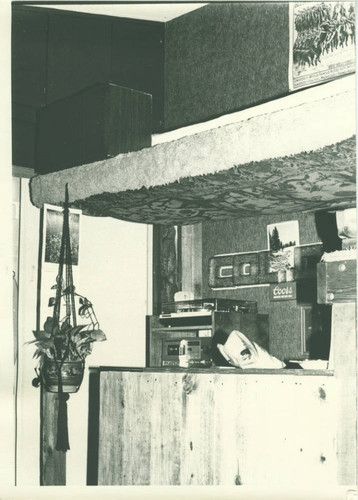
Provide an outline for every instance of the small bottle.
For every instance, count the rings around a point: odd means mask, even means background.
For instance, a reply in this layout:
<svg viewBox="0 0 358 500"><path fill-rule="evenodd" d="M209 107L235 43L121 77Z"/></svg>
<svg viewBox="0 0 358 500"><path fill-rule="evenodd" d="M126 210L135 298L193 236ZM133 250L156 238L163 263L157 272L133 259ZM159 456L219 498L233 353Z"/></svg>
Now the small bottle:
<svg viewBox="0 0 358 500"><path fill-rule="evenodd" d="M183 339L183 340L180 341L179 350L179 367L187 368L189 365L189 359L187 354L188 350L188 341Z"/></svg>

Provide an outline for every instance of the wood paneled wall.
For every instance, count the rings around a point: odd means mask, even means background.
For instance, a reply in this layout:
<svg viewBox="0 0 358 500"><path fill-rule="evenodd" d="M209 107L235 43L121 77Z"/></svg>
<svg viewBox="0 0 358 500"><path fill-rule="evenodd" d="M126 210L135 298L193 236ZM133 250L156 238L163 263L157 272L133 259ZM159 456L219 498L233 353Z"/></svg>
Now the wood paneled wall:
<svg viewBox="0 0 358 500"><path fill-rule="evenodd" d="M217 254L258 251L268 249L267 226L269 224L292 220L298 220L299 226L299 244L306 244L315 243L321 241L316 225L315 213L301 213L297 212L289 214L270 215L252 218L247 218L235 219L217 222L211 222L203 223L202 228L202 241L203 283L203 296L211 295L219 298L236 298L244 300L256 300L259 304L259 312L267 313L270 306L268 288L264 287L242 288L235 290L221 290L214 291L209 288L208 283L208 266L209 258Z"/></svg>
<svg viewBox="0 0 358 500"><path fill-rule="evenodd" d="M40 454L40 486L61 486L66 485L66 453L61 451L56 451L58 409L59 405L59 398L58 394L47 393L41 386L41 431Z"/></svg>
<svg viewBox="0 0 358 500"><path fill-rule="evenodd" d="M276 303L270 302L269 286L242 288L227 290L213 290L208 286L209 258L217 254L241 252L248 252L268 249L267 230L268 224L290 220L298 220L299 226L299 243L303 245L322 241L325 249L325 240L331 235L329 239L330 244L329 248L332 252L332 234L336 236L335 215L330 213L330 217L324 217L314 213L298 213L265 216L206 223L202 223L202 293L204 297L228 298L242 300L250 300L258 303L258 313L269 314L270 342L270 352L281 359L291 358L298 358L301 351L301 303L309 303L312 299L305 299L300 292L300 301L292 300ZM330 310L324 306L314 306L321 309L314 312L315 318L324 317L324 324L328 326L324 331L320 331L322 348L319 357L324 357L327 352L326 346L329 342L330 328L329 322Z"/></svg>
<svg viewBox="0 0 358 500"><path fill-rule="evenodd" d="M267 486L274 485L298 487L307 486L325 486L337 484L337 467L335 443L336 435L335 407L337 403L334 377L327 375L295 375L278 371L274 374L193 373L102 371L100 377L99 445L98 450L98 485L244 485Z"/></svg>

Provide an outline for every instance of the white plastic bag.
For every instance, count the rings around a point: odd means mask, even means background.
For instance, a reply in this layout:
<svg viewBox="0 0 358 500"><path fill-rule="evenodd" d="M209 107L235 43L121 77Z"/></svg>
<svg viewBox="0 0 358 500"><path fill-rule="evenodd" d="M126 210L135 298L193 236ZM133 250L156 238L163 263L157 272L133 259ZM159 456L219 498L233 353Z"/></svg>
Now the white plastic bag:
<svg viewBox="0 0 358 500"><path fill-rule="evenodd" d="M251 368L274 368L279 369L285 366L283 362L271 355L264 349L254 342L252 342L241 332L235 330L231 332L224 345L220 344L217 344L218 349L225 359L231 364L236 367L244 369Z"/></svg>

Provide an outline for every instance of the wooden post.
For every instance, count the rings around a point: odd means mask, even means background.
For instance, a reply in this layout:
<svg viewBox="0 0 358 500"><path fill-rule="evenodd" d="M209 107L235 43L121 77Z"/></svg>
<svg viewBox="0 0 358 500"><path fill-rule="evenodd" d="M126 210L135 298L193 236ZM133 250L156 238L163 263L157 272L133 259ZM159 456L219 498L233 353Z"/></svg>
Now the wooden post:
<svg viewBox="0 0 358 500"><path fill-rule="evenodd" d="M332 305L332 341L330 365L332 360L335 376L338 387L338 396L337 405L338 417L337 440L338 474L338 484L345 485L355 485L357 480L357 446L356 423L357 408L356 381L356 369L357 365L356 354L357 341L356 326L356 303L341 303Z"/></svg>
<svg viewBox="0 0 358 500"><path fill-rule="evenodd" d="M202 297L202 224L197 224L193 225L182 226L182 291L192 291L194 298L198 298Z"/></svg>
<svg viewBox="0 0 358 500"><path fill-rule="evenodd" d="M57 486L66 485L66 453L57 451L55 449L57 434L58 397L58 394L49 393L41 387L41 405L40 458L40 486Z"/></svg>

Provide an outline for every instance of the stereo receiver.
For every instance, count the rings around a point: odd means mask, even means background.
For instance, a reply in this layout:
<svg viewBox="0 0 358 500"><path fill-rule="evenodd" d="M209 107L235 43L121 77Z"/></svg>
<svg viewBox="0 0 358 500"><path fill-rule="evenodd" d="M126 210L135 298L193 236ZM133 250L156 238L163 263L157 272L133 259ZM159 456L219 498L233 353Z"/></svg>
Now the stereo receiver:
<svg viewBox="0 0 358 500"><path fill-rule="evenodd" d="M211 357L211 337L195 338L191 337L187 338L184 338L177 339L162 339L162 366L178 366L201 367L211 366L212 362Z"/></svg>

